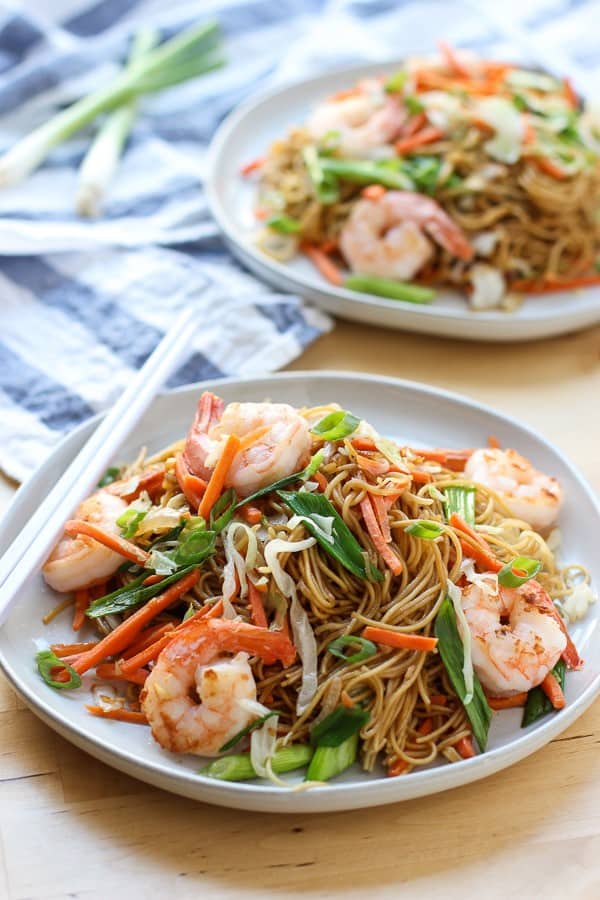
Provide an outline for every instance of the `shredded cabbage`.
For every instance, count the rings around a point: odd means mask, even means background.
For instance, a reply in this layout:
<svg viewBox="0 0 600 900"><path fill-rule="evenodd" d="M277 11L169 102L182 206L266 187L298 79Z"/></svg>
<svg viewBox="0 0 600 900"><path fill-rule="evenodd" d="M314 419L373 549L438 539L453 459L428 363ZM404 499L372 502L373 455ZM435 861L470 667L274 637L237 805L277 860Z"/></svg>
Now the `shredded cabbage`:
<svg viewBox="0 0 600 900"><path fill-rule="evenodd" d="M575 622L585 617L589 608L598 598L588 583L582 581L576 585L571 594L562 599L562 607L568 618L568 622Z"/></svg>
<svg viewBox="0 0 600 900"><path fill-rule="evenodd" d="M247 571L255 568L258 554L258 547L256 533L245 523L235 521L231 523L225 532L224 547L227 561L223 571L223 601L226 609L231 605L230 601L235 594L237 586L235 575L237 571L240 589L240 596L244 598L247 594ZM245 557L238 551L235 545L236 532L240 530L244 531L247 536L248 543Z"/></svg>
<svg viewBox="0 0 600 900"><path fill-rule="evenodd" d="M448 595L452 601L455 611L459 633L463 644L464 657L463 668L463 675L465 683L466 694L463 702L465 706L472 701L474 689L474 680L471 641L471 633L462 606L462 593L459 587L449 580L447 581L447 591Z"/></svg>
<svg viewBox="0 0 600 900"><path fill-rule="evenodd" d="M512 164L516 163L520 157L524 131L522 117L514 105L504 98L496 97L488 97L479 101L477 108L477 116L494 129L495 135L484 144L486 152L493 158L501 162Z"/></svg>
<svg viewBox="0 0 600 900"><path fill-rule="evenodd" d="M311 516L295 515L288 522L289 529L293 529L302 522L307 522L313 526L323 539L334 545L333 528L334 520L333 516L323 516L314 512Z"/></svg>
<svg viewBox="0 0 600 900"><path fill-rule="evenodd" d="M274 754L276 748L278 716L272 716L251 733L250 754L251 763L257 775L264 778L270 778L270 768L269 764ZM242 707L258 717L266 716L271 710L259 702L248 699L243 699L239 702Z"/></svg>
<svg viewBox="0 0 600 900"><path fill-rule="evenodd" d="M144 518L139 524L136 530L136 537L144 535L148 533L159 533L163 531L169 531L178 525L181 519L181 512L175 508L169 507L154 507L149 510Z"/></svg>

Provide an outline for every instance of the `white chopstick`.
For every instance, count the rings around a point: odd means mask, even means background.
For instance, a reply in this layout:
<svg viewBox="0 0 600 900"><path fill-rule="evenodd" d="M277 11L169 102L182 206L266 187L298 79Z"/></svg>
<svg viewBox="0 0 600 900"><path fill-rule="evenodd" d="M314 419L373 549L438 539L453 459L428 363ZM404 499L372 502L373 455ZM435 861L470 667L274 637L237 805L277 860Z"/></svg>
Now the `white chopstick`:
<svg viewBox="0 0 600 900"><path fill-rule="evenodd" d="M108 413L0 560L0 627L19 591L30 574L41 565L61 534L65 522L83 499L90 495L121 445L138 421L164 382L176 367L194 332L193 322L197 312L190 306L177 317L169 330L131 382L117 403Z"/></svg>

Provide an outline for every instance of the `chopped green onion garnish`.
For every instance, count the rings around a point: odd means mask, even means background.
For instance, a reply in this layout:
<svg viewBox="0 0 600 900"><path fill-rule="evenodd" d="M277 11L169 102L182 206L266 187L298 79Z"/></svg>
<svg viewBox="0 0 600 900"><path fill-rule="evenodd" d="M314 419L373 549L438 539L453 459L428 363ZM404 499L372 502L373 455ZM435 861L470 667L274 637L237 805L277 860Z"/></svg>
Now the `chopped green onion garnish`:
<svg viewBox="0 0 600 900"><path fill-rule="evenodd" d="M186 528L182 534L181 539L177 547L169 554L177 566L196 566L203 562L214 553L216 535L214 531L206 530L205 525L200 525L190 530L189 533Z"/></svg>
<svg viewBox="0 0 600 900"><path fill-rule="evenodd" d="M358 427L361 420L352 414L343 410L340 410L329 414L312 427L311 433L328 441L335 441L343 439L353 433Z"/></svg>
<svg viewBox="0 0 600 900"><path fill-rule="evenodd" d="M49 650L37 652L36 659L37 667L40 674L43 679L49 686L62 690L72 690L80 687L82 682L78 673L69 665ZM69 673L69 681L56 681L52 676L52 671L57 668Z"/></svg>
<svg viewBox="0 0 600 900"><path fill-rule="evenodd" d="M98 488L104 487L112 483L119 478L120 471L120 467L109 467L103 476L98 483Z"/></svg>
<svg viewBox="0 0 600 900"><path fill-rule="evenodd" d="M249 752L224 757L214 760L199 772L209 777L229 781L241 781L248 780L258 777L252 765ZM313 755L313 748L307 744L292 744L276 750L271 760L271 768L276 774L280 774L301 768L309 763Z"/></svg>
<svg viewBox="0 0 600 900"><path fill-rule="evenodd" d="M354 275L345 278L344 287L353 291L385 297L391 299L421 304L429 303L435 298L435 291L428 288L374 276Z"/></svg>
<svg viewBox="0 0 600 900"><path fill-rule="evenodd" d="M556 711L551 702L540 686L529 691L522 718L521 727L526 727L548 714ZM560 658L552 671L552 673L563 691L565 686L566 666L565 662Z"/></svg>
<svg viewBox="0 0 600 900"><path fill-rule="evenodd" d="M337 179L333 174L326 172L322 164L324 157L319 157L316 147L310 145L303 150L303 158L314 188L318 200L324 205L328 205L336 202L339 198L339 187Z"/></svg>
<svg viewBox="0 0 600 900"><path fill-rule="evenodd" d="M473 733L482 752L485 750L492 713L476 673L473 673L473 695L469 703L464 703L467 695L463 671L464 659L464 646L459 633L456 621L456 615L451 599L447 596L443 602L438 613L435 624L435 633L438 640L437 647L453 687L462 704L471 722Z"/></svg>
<svg viewBox="0 0 600 900"><path fill-rule="evenodd" d="M232 488L230 488L221 495L212 508L210 515L210 530L219 533L225 528L233 518L238 505L236 491Z"/></svg>
<svg viewBox="0 0 600 900"><path fill-rule="evenodd" d="M410 95L403 98L406 107L408 111L411 115L416 115L424 111L425 107L421 101L415 96Z"/></svg>
<svg viewBox="0 0 600 900"><path fill-rule="evenodd" d="M396 93L401 91L406 83L408 78L408 72L401 69L388 78L384 85L385 92Z"/></svg>
<svg viewBox="0 0 600 900"><path fill-rule="evenodd" d="M282 214L271 216L266 222L266 226L281 234L294 234L300 231L301 226L299 221L289 216Z"/></svg>
<svg viewBox="0 0 600 900"><path fill-rule="evenodd" d="M475 525L475 504L476 488L471 486L448 486L444 492L444 511L447 521L452 514L458 514L468 525Z"/></svg>
<svg viewBox="0 0 600 900"><path fill-rule="evenodd" d="M327 176L344 179L351 182L364 185L379 184L392 189L411 190L414 186L410 178L400 170L376 161L364 160L344 159L336 157L320 157L319 162L322 170Z"/></svg>
<svg viewBox="0 0 600 900"><path fill-rule="evenodd" d="M414 522L404 530L405 532L425 540L432 540L443 534L445 529L442 526L435 522L426 520L420 520Z"/></svg>
<svg viewBox="0 0 600 900"><path fill-rule="evenodd" d="M359 736L356 732L338 746L318 746L315 751L306 774L305 781L326 781L336 776L354 764L357 757Z"/></svg>
<svg viewBox="0 0 600 900"><path fill-rule="evenodd" d="M303 482L309 480L319 468L324 458L324 450L320 450L312 456L310 462L303 470L283 478L254 492L237 503L236 510L258 499L282 488L287 487L299 481Z"/></svg>
<svg viewBox="0 0 600 900"><path fill-rule="evenodd" d="M340 705L313 727L310 737L311 744L318 746L337 747L350 737L359 732L369 719L370 715L368 711L357 706L351 708Z"/></svg>
<svg viewBox="0 0 600 900"><path fill-rule="evenodd" d="M132 538L135 534L139 525L146 515L146 511L138 510L134 508L128 508L116 519L116 523L122 530L122 536L127 539Z"/></svg>
<svg viewBox="0 0 600 900"><path fill-rule="evenodd" d="M516 588L524 584L538 574L542 567L539 561L528 557L520 556L505 565L498 573L498 582L505 587ZM522 575L516 574L515 570L525 573Z"/></svg>
<svg viewBox="0 0 600 900"><path fill-rule="evenodd" d="M226 752L234 747L241 740L246 736L261 726L270 718L274 716L279 715L279 711L273 710L260 717L256 718L250 723L239 731L229 740L220 747L218 751L220 753Z"/></svg>
<svg viewBox="0 0 600 900"><path fill-rule="evenodd" d="M377 653L377 646L372 642L362 637L353 635L345 635L338 638L328 645L328 652L349 664L353 664L364 661ZM344 652L345 647L360 647L361 649L349 655Z"/></svg>
<svg viewBox="0 0 600 900"><path fill-rule="evenodd" d="M196 608L194 607L193 603L190 602L182 620L184 622L191 618L195 613L196 612Z"/></svg>

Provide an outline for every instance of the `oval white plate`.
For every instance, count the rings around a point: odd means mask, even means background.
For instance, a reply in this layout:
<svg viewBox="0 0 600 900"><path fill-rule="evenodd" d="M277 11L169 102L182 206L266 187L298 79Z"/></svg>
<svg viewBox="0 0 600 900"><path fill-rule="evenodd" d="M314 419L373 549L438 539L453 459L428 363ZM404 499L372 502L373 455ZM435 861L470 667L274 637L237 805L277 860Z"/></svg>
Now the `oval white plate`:
<svg viewBox="0 0 600 900"><path fill-rule="evenodd" d="M147 728L94 718L86 713L83 692L61 693L44 686L34 668L34 639L42 636L51 642L70 640L69 614L63 615L45 629L40 617L56 604L56 597L36 573L27 582L18 605L0 635L0 665L15 688L37 715L67 739L107 763L149 783L195 799L238 808L277 812L317 812L373 806L437 792L479 779L512 764L545 744L573 722L600 691L600 603L593 606L586 621L574 629L574 638L587 663L582 671L568 674L565 710L524 731L519 728L520 710L510 710L494 717L487 753L457 764L447 764L394 779L353 770L325 787L301 792L286 791L265 783L231 784L207 779L196 774L203 761L190 756L178 757L164 752L152 741ZM291 373L245 381L221 381L205 385L229 400L272 400L307 406L334 400L371 421L383 434L422 445L474 446L483 443L492 432L504 445L517 447L542 469L557 476L565 489L566 501L561 517L565 560L583 562L590 568L596 587L600 584L600 560L597 553L597 535L600 529L600 509L594 495L569 462L558 451L530 430L466 399L425 386L382 377L335 373ZM119 452L118 460L132 458L142 444L152 452L185 433L201 388L196 386L159 396L140 424L136 433ZM94 427L91 421L69 436L21 490L6 517L2 543L5 548Z"/></svg>
<svg viewBox="0 0 600 900"><path fill-rule="evenodd" d="M401 64L396 61L345 68L261 94L231 113L218 130L211 144L206 189L212 212L232 251L253 272L278 289L299 293L336 316L377 325L464 339L495 341L520 341L542 338L580 329L600 321L600 287L529 297L515 313L469 311L466 299L449 290L440 290L433 304L425 306L389 300L334 287L319 275L302 255L288 263L278 263L259 251L253 243L257 225L252 210L256 203L256 181L240 177L240 166L264 154L273 140L282 137L292 125L303 122L312 107L321 99L352 84L359 78L392 72Z"/></svg>

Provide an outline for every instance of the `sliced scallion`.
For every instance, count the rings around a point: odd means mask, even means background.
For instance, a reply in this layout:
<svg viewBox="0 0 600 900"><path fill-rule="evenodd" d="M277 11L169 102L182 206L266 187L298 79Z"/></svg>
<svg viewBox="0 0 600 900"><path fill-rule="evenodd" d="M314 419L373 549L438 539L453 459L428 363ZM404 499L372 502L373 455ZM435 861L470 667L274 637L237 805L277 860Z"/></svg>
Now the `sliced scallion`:
<svg viewBox="0 0 600 900"><path fill-rule="evenodd" d="M106 486L112 483L119 478L120 472L120 467L109 467L98 483L97 487L101 488Z"/></svg>
<svg viewBox="0 0 600 900"><path fill-rule="evenodd" d="M282 214L271 216L265 223L267 227L281 234L297 234L300 230L301 226L299 221L289 216Z"/></svg>
<svg viewBox="0 0 600 900"><path fill-rule="evenodd" d="M343 743L347 738L359 732L369 719L370 715L368 711L357 706L353 707L347 707L340 705L312 728L310 738L312 744L318 746L336 747Z"/></svg>
<svg viewBox="0 0 600 900"><path fill-rule="evenodd" d="M340 774L355 763L357 757L359 736L356 732L338 746L318 746L315 751L306 774L306 781L326 781Z"/></svg>
<svg viewBox="0 0 600 900"><path fill-rule="evenodd" d="M228 781L244 781L258 777L252 765L249 752L224 757L213 760L210 764L200 770L200 774L216 779ZM313 748L307 744L292 744L276 750L271 760L271 767L274 773L281 774L304 767L309 763L313 755Z"/></svg>
<svg viewBox="0 0 600 900"><path fill-rule="evenodd" d="M401 91L405 85L408 79L408 72L403 69L397 70L397 72L390 76L384 84L385 91L391 93L397 93Z"/></svg>
<svg viewBox="0 0 600 900"><path fill-rule="evenodd" d="M449 520L452 514L457 514L469 525L475 525L475 504L476 488L473 486L460 486L448 486L444 491L444 511L446 519Z"/></svg>
<svg viewBox="0 0 600 900"><path fill-rule="evenodd" d="M536 576L542 568L540 561L528 557L520 556L515 558L504 566L498 573L498 581L502 586L510 588L515 588L519 587Z"/></svg>
<svg viewBox="0 0 600 900"><path fill-rule="evenodd" d="M336 639L328 645L327 649L329 653L343 660L349 665L364 661L377 653L377 647L373 642L357 635L344 635ZM346 656L345 648L357 647L361 649Z"/></svg>
<svg viewBox="0 0 600 900"><path fill-rule="evenodd" d="M303 151L303 159L314 188L317 199L324 205L329 205L336 202L339 198L339 187L337 179L334 174L326 172L322 164L324 157L320 157L315 146L307 146Z"/></svg>
<svg viewBox="0 0 600 900"><path fill-rule="evenodd" d="M412 303L425 304L431 302L435 296L435 291L428 288L374 276L357 274L347 277L344 282L344 287L354 291Z"/></svg>
<svg viewBox="0 0 600 900"><path fill-rule="evenodd" d="M45 650L37 653L36 657L37 667L39 672L45 683L54 688L62 690L70 690L80 688L82 681L78 673L69 665L49 650ZM57 668L68 673L70 678L66 681L59 681L53 677L52 672Z"/></svg>
<svg viewBox="0 0 600 900"><path fill-rule="evenodd" d="M220 747L218 751L220 753L226 752L234 747L246 736L260 727L270 718L280 714L279 711L273 710L255 719L239 731L229 740Z"/></svg>
<svg viewBox="0 0 600 900"><path fill-rule="evenodd" d="M444 527L435 522L427 520L419 520L414 522L404 530L405 532L424 540L433 540L444 533Z"/></svg>
<svg viewBox="0 0 600 900"><path fill-rule="evenodd" d="M139 525L148 512L130 507L119 516L116 521L117 526L122 529L122 536L127 539L129 539L133 537L137 531Z"/></svg>
<svg viewBox="0 0 600 900"><path fill-rule="evenodd" d="M540 686L529 691L522 718L521 727L524 728L532 724L539 719L551 713L556 711L553 705ZM552 671L552 673L563 691L565 686L566 666L565 662L560 658Z"/></svg>
<svg viewBox="0 0 600 900"><path fill-rule="evenodd" d="M327 441L335 441L343 439L353 433L358 427L361 420L352 414L343 410L339 410L329 414L322 419L311 428L311 433Z"/></svg>

